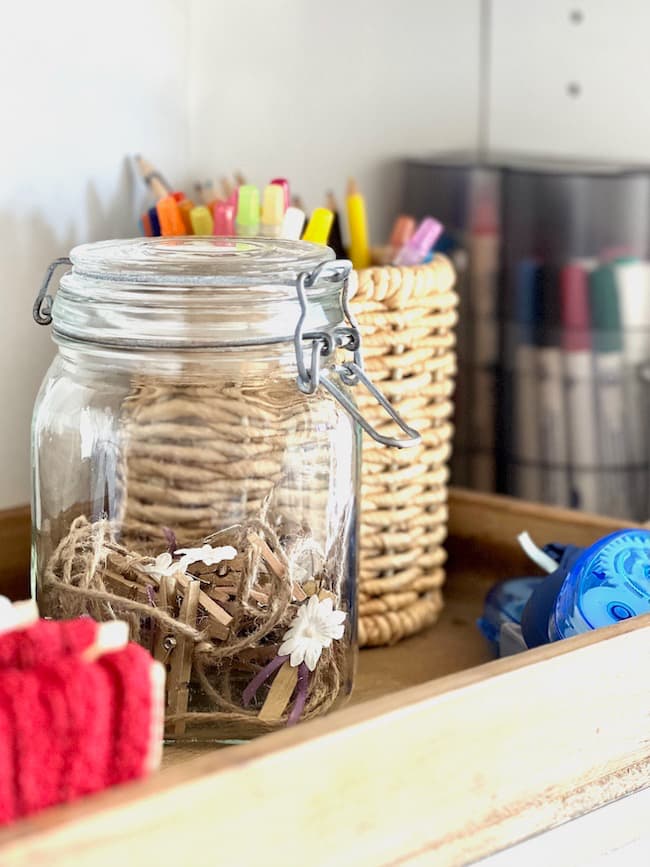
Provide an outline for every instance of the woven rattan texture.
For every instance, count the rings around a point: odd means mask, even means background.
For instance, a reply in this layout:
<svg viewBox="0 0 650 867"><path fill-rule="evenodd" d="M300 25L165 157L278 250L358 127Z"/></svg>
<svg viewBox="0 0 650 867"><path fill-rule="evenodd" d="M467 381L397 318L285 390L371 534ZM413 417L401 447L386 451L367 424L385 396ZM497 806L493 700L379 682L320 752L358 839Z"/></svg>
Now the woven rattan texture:
<svg viewBox="0 0 650 867"><path fill-rule="evenodd" d="M381 267L365 269L359 273L359 288L351 304L362 331L366 371L407 421L422 434L422 443L416 448L400 450L380 446L364 434L360 547L361 559L359 594L359 638L361 646L392 644L434 623L442 609L447 518L447 485L452 436L452 398L456 366L455 331L457 300L452 266L444 256L437 256L431 264L413 268ZM359 408L382 433L394 434L394 428L374 399L356 389Z"/></svg>

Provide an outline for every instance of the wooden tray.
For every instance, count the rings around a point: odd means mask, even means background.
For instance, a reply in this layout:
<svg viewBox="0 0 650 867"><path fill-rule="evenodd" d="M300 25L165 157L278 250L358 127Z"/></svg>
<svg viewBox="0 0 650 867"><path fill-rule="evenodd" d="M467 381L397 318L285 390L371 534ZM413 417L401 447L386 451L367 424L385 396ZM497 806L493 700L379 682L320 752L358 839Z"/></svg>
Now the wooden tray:
<svg viewBox="0 0 650 867"><path fill-rule="evenodd" d="M48 811L0 833L1 865L88 867L123 865L289 865L466 864L645 787L650 763L648 671L650 660L650 615L506 659L493 661L475 625L485 592L495 580L531 570L514 542L517 533L526 528L537 541L589 542L622 525L606 519L455 490L451 496L450 559L446 612L437 626L395 647L366 650L361 653L358 684L351 706L331 716L228 749L169 748L163 770L146 781L110 791L73 805ZM0 575L5 582L25 572L20 553L25 528L15 511L0 537L13 567Z"/></svg>

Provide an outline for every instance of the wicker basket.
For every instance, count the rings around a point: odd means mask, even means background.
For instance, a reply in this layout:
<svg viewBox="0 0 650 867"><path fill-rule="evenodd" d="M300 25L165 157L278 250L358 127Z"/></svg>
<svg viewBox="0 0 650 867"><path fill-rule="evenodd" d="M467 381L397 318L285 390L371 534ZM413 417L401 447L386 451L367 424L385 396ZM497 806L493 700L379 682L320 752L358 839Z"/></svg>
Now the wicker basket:
<svg viewBox="0 0 650 867"><path fill-rule="evenodd" d="M359 287L352 304L362 332L366 370L412 427L422 434L421 446L400 451L379 446L364 434L361 525L360 611L359 638L361 646L392 644L434 622L442 609L445 553L443 546L447 527L447 480L453 428L450 422L456 363L454 328L457 318L453 268L447 259L438 255L430 265L412 268L378 267L359 272ZM360 410L384 433L394 432L382 409L368 396L357 394Z"/></svg>

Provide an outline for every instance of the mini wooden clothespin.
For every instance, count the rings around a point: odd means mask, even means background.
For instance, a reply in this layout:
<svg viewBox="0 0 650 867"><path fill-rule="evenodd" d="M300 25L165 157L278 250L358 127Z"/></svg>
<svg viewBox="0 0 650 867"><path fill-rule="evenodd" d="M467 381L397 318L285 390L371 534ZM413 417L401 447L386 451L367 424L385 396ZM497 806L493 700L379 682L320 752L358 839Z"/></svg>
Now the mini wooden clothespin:
<svg viewBox="0 0 650 867"><path fill-rule="evenodd" d="M189 685L191 674L195 640L178 633L177 638L177 645L171 659L171 665L168 682L168 710L171 715L180 715L187 712L189 700ZM183 589L183 599L178 618L180 622L196 628L200 593L200 584L198 580L188 580ZM180 720L174 723L174 733L178 736L185 733L186 725L184 721Z"/></svg>
<svg viewBox="0 0 650 867"><path fill-rule="evenodd" d="M287 659L280 669L274 679L258 716L260 720L270 722L280 720L296 687L298 678L298 668L291 665Z"/></svg>
<svg viewBox="0 0 650 867"><path fill-rule="evenodd" d="M173 651L176 646L176 639L174 635L170 634L168 625L160 622L156 624L153 656L164 665L167 665ZM158 586L157 607L172 617L176 617L176 579L172 576L163 576Z"/></svg>

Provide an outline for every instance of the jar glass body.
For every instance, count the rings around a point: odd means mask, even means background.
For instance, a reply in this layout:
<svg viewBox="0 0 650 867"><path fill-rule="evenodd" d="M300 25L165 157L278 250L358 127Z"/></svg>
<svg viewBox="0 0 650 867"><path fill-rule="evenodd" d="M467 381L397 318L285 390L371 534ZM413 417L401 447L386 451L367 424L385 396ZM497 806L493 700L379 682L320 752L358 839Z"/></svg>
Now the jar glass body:
<svg viewBox="0 0 650 867"><path fill-rule="evenodd" d="M356 661L357 504L359 483L360 431L349 415L325 389L304 395L296 384L296 352L286 340L240 347L150 348L103 346L56 335L59 351L41 387L33 418L33 539L32 580L42 614L56 619L87 615L99 620L118 618L128 621L131 635L167 667L166 737L176 740L237 741L326 712L340 705L351 691ZM322 365L333 367L334 353Z"/></svg>

